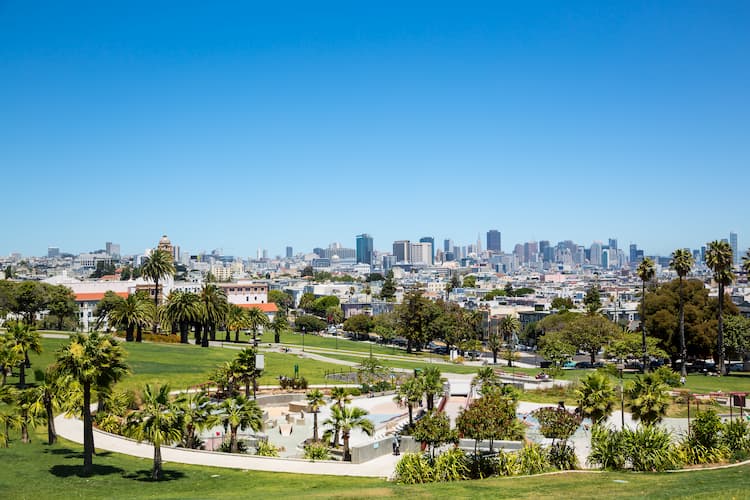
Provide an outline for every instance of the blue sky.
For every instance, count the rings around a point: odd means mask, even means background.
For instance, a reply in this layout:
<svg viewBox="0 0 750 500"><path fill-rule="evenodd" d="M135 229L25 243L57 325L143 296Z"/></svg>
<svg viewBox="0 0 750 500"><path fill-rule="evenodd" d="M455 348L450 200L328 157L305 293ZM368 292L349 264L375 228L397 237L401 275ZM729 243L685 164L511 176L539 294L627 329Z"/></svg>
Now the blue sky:
<svg viewBox="0 0 750 500"><path fill-rule="evenodd" d="M738 232L742 249L750 245L747 193L750 173L750 2L409 2L285 2L274 7L248 2L40 2L0 1L0 211L3 215L0 254L43 255L50 244L74 253L103 247L105 241L119 242L126 254L154 246L163 232L188 252L223 248L226 253L248 257L260 246L275 255L291 244L297 252L337 241L353 248L355 234L370 232L378 249L389 249L393 240L433 235L467 245L493 227L502 231L504 251L519 241L573 239L583 244L616 236L622 246L635 241L649 253L666 253Z"/></svg>

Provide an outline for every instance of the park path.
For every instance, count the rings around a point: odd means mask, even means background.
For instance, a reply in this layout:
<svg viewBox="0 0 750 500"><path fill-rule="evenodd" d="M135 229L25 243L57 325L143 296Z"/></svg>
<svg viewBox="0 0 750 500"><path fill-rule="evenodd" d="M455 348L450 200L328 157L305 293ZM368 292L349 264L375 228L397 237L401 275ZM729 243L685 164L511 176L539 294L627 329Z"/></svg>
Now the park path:
<svg viewBox="0 0 750 500"><path fill-rule="evenodd" d="M183 449L185 448L161 447L163 461L184 464L259 471L325 475L389 478L393 475L398 457L389 454L361 464L354 464L346 462L322 461L313 462L302 459L287 459ZM104 450L153 460L153 448L150 444L137 442L133 440L94 429L94 442L97 449ZM61 415L55 418L55 423L58 434L64 438L77 443L83 443L83 422L78 419Z"/></svg>

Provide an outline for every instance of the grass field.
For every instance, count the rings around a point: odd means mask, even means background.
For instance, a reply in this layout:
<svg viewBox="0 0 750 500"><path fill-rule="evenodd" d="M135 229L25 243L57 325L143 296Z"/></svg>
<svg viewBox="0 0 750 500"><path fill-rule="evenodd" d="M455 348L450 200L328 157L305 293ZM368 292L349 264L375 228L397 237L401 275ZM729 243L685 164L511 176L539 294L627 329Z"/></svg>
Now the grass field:
<svg viewBox="0 0 750 500"><path fill-rule="evenodd" d="M644 498L746 498L750 487L750 466L712 471L664 474L594 473L584 474L569 473L551 476L515 478L494 478L484 480L405 486L378 479L272 473L193 466L165 463L165 481L153 482L148 478L152 461L102 451L94 457L95 473L92 477L79 477L82 460L80 445L65 441L52 446L43 444L43 433L39 429L30 445L22 445L16 438L9 448L1 450L5 466L0 469L0 493L4 499L139 498L185 499L200 498L301 498L372 498L381 497L404 498L516 498L525 499L574 497L578 499L599 498L629 499Z"/></svg>

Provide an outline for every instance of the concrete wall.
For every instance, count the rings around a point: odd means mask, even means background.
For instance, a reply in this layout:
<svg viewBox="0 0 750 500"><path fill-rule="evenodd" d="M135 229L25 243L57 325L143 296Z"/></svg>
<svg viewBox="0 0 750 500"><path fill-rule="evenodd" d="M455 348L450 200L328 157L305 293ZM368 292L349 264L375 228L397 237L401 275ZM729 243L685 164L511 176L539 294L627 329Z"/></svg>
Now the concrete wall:
<svg viewBox="0 0 750 500"><path fill-rule="evenodd" d="M277 394L279 395L263 396L258 396L257 401L258 405L263 406L276 406L290 403L291 402L302 401L306 400L306 394Z"/></svg>
<svg viewBox="0 0 750 500"><path fill-rule="evenodd" d="M392 448L393 436L388 436L377 441L360 446L351 448L352 462L357 464L372 460L381 456L392 453ZM401 453L410 452L416 452L420 451L420 443L416 442L409 436L402 436L400 448Z"/></svg>

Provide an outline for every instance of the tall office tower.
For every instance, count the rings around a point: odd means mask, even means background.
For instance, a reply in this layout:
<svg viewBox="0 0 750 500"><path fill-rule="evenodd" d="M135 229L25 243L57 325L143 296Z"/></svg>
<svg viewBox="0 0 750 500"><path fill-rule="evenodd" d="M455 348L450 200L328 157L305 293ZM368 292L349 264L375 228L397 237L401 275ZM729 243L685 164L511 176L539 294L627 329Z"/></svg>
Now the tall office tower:
<svg viewBox="0 0 750 500"><path fill-rule="evenodd" d="M48 251L47 256L49 258L55 258L59 257L60 253L60 251L59 247L48 247Z"/></svg>
<svg viewBox="0 0 750 500"><path fill-rule="evenodd" d="M411 243L409 246L409 252L410 262L414 264L431 264L432 252L432 247L431 243L427 242L421 242L419 243Z"/></svg>
<svg viewBox="0 0 750 500"><path fill-rule="evenodd" d="M609 267L609 252L610 252L609 248L604 248L601 253L601 267L605 269Z"/></svg>
<svg viewBox="0 0 750 500"><path fill-rule="evenodd" d="M539 251L539 244L535 241L530 242L526 242L524 245L524 262L536 262Z"/></svg>
<svg viewBox="0 0 750 500"><path fill-rule="evenodd" d="M553 259L553 250L548 240L541 240L539 243L539 254L541 257L542 262L551 262Z"/></svg>
<svg viewBox="0 0 750 500"><path fill-rule="evenodd" d="M637 245L635 244L630 244L629 247L629 260L631 267L637 262Z"/></svg>
<svg viewBox="0 0 750 500"><path fill-rule="evenodd" d="M701 246L700 253L700 262L705 262L706 252L706 246Z"/></svg>
<svg viewBox="0 0 750 500"><path fill-rule="evenodd" d="M482 250L480 233L478 233L477 236L476 250L477 254L481 254Z"/></svg>
<svg viewBox="0 0 750 500"><path fill-rule="evenodd" d="M608 241L608 248L611 250L617 251L618 249L618 243L616 238L610 238Z"/></svg>
<svg viewBox="0 0 750 500"><path fill-rule="evenodd" d="M500 231L492 229L488 231L486 237L486 246L487 251L494 253L501 253L501 235Z"/></svg>
<svg viewBox="0 0 750 500"><path fill-rule="evenodd" d="M589 260L591 265L602 267L602 243L597 241L592 243L590 250L590 256Z"/></svg>
<svg viewBox="0 0 750 500"><path fill-rule="evenodd" d="M263 260L267 260L268 258L268 251L267 249L263 249L262 254L262 258Z"/></svg>
<svg viewBox="0 0 750 500"><path fill-rule="evenodd" d="M410 248L410 240L399 240L393 242L393 254L397 262L409 262L410 258L409 252Z"/></svg>
<svg viewBox="0 0 750 500"><path fill-rule="evenodd" d="M293 256L293 247L291 246L286 246L286 257L287 259L291 259Z"/></svg>
<svg viewBox="0 0 750 500"><path fill-rule="evenodd" d="M581 245L578 245L574 254L573 255L573 261L575 264L582 265L585 261L585 247Z"/></svg>
<svg viewBox="0 0 750 500"><path fill-rule="evenodd" d="M107 255L111 257L119 257L120 255L120 245L115 243L110 242L106 242L105 246Z"/></svg>
<svg viewBox="0 0 750 500"><path fill-rule="evenodd" d="M525 262L524 257L524 246L520 244L515 244L513 253L517 259L518 263L523 263Z"/></svg>
<svg viewBox="0 0 750 500"><path fill-rule="evenodd" d="M453 250L453 244L451 239L444 239L443 245L443 249L445 253L454 251Z"/></svg>
<svg viewBox="0 0 750 500"><path fill-rule="evenodd" d="M181 260L181 247L178 245L174 245L173 248L173 254L172 254L174 262L180 262ZM117 250L119 256L119 244Z"/></svg>
<svg viewBox="0 0 750 500"><path fill-rule="evenodd" d="M733 257L734 265L739 265L740 261L740 256L738 244L738 235L734 232L730 232L729 242L733 253Z"/></svg>
<svg viewBox="0 0 750 500"><path fill-rule="evenodd" d="M462 252L462 248L459 246L454 246L452 252L453 252L454 260L460 260L465 256Z"/></svg>
<svg viewBox="0 0 750 500"><path fill-rule="evenodd" d="M426 236L419 239L420 243L429 243L431 247L430 254L430 260L429 264L434 264L435 258L435 250L434 237Z"/></svg>
<svg viewBox="0 0 750 500"><path fill-rule="evenodd" d="M701 261L701 253L699 249L693 249L692 252L693 258L696 263L700 263Z"/></svg>
<svg viewBox="0 0 750 500"><path fill-rule="evenodd" d="M364 233L356 236L356 263L365 263L371 265L373 257L373 238L368 234Z"/></svg>

